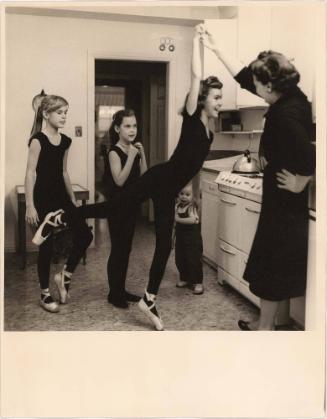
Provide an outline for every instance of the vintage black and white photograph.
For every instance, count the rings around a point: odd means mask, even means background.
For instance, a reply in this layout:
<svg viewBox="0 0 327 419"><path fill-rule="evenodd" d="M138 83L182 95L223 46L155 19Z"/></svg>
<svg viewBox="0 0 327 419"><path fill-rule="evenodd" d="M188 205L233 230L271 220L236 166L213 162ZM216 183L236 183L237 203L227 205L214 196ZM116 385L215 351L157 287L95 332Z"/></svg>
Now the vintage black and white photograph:
<svg viewBox="0 0 327 419"><path fill-rule="evenodd" d="M318 2L289 3L244 2L233 5L128 6L36 5L11 4L6 7L6 99L4 331L306 331L316 328L315 226L316 222L316 76L318 36L317 28Z"/></svg>
<svg viewBox="0 0 327 419"><path fill-rule="evenodd" d="M281 1L143 1L10 2L0 3L0 90L3 226L1 235L0 368L0 417L179 417L183 418L208 417L322 417L325 413L326 171L326 5L324 0Z"/></svg>

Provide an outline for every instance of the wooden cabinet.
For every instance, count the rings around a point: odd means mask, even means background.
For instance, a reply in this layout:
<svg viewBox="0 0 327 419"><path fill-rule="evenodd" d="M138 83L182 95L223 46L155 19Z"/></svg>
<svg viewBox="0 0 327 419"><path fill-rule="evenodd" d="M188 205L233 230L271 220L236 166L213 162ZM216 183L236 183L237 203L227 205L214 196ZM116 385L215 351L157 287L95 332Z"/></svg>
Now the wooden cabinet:
<svg viewBox="0 0 327 419"><path fill-rule="evenodd" d="M203 255L215 268L217 265L217 235L218 213L218 188L217 184L212 181L203 179L201 182L202 200L202 209L201 230L203 241Z"/></svg>
<svg viewBox="0 0 327 419"><path fill-rule="evenodd" d="M240 242L240 231L239 220L241 216L241 198L219 191L218 203L219 207L220 219L218 225L218 238L230 244L234 245Z"/></svg>
<svg viewBox="0 0 327 419"><path fill-rule="evenodd" d="M294 59L294 64L299 71L301 76L299 85L310 101L313 100L314 90L314 78L316 58L316 41L317 20L319 9L311 4L303 2L303 4L257 4L245 3L238 6L238 19L211 19L204 22L213 35L218 45L222 46L231 56L236 56L246 65L253 61L261 51L272 50L283 53L286 57ZM228 109L247 107L268 107L263 99L239 87L224 66L209 49L204 48L204 77L215 75L221 79L224 85L223 92L223 108Z"/></svg>
<svg viewBox="0 0 327 419"><path fill-rule="evenodd" d="M236 82L222 63L217 58L214 53L206 48L204 48L204 66L203 77L205 78L211 75L217 76L223 82L223 108L228 109L236 109ZM237 19L213 19L211 20L206 20L205 23L208 29L212 34L218 45L223 45L224 47L231 55L236 56L237 52Z"/></svg>
<svg viewBox="0 0 327 419"><path fill-rule="evenodd" d="M217 262L218 260L218 265L235 278L238 279L240 271L240 251L226 242L218 238L218 242L217 251L218 255Z"/></svg>
<svg viewBox="0 0 327 419"><path fill-rule="evenodd" d="M241 293L253 303L259 306L259 298L252 294L249 288L249 284L243 279L243 275L256 230L260 214L261 204L233 195L219 191L218 199L219 199L218 235L217 253L218 275L218 282L222 284L226 282Z"/></svg>
<svg viewBox="0 0 327 419"><path fill-rule="evenodd" d="M246 65L248 65L257 57L259 52L270 49L271 34L270 30L271 10L271 6L265 5L251 4L239 5L237 22L238 24L238 58ZM237 86L237 96L236 103L238 107L257 106L267 106L263 99Z"/></svg>
<svg viewBox="0 0 327 419"><path fill-rule="evenodd" d="M271 9L271 49L283 53L286 57L294 59L293 63L301 75L299 86L308 97L310 101L312 100L314 83L315 61L316 61L315 52L315 47L317 43L315 39L315 34L316 18L315 9L309 4L298 4L295 6L291 4L280 6L273 6Z"/></svg>
<svg viewBox="0 0 327 419"><path fill-rule="evenodd" d="M219 212L218 237L222 240L232 245L248 254L250 251L256 230L261 210L261 204L233 195L219 191L218 201L219 203Z"/></svg>
<svg viewBox="0 0 327 419"><path fill-rule="evenodd" d="M238 11L238 57L243 63L247 65L256 58L259 52L266 50L272 50L283 53L287 57L292 59L301 76L299 86L308 97L309 101L313 100L314 90L314 77L316 57L315 48L317 44L316 37L317 17L318 9L307 3L293 5L289 3L272 5L264 4L259 5L248 4L240 5ZM258 97L238 87L236 104L240 107L245 106L255 106L266 105L264 101Z"/></svg>
<svg viewBox="0 0 327 419"><path fill-rule="evenodd" d="M250 252L253 241L257 227L261 209L261 205L258 203L246 200L243 200L242 211L242 221L241 231L242 231L240 247L246 254L249 254Z"/></svg>

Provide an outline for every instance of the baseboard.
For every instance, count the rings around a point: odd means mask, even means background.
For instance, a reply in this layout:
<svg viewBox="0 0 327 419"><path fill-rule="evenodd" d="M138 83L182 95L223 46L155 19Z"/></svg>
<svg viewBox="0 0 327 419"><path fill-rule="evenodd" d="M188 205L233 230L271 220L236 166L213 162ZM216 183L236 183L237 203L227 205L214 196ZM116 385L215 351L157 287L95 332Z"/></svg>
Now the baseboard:
<svg viewBox="0 0 327 419"><path fill-rule="evenodd" d="M4 253L17 253L17 250L15 246L11 244L8 244L4 246ZM31 243L26 245L26 252L29 253L37 252L39 248ZM95 241L93 240L89 247L90 248L94 248L95 246Z"/></svg>
<svg viewBox="0 0 327 419"><path fill-rule="evenodd" d="M11 245L5 245L4 250L5 253L17 253L17 250L15 246ZM26 251L28 253L37 252L38 248L38 247L31 244L27 246Z"/></svg>
<svg viewBox="0 0 327 419"><path fill-rule="evenodd" d="M214 262L209 259L205 256L203 254L202 258L203 262L204 262L211 267L216 270L217 270L217 263Z"/></svg>

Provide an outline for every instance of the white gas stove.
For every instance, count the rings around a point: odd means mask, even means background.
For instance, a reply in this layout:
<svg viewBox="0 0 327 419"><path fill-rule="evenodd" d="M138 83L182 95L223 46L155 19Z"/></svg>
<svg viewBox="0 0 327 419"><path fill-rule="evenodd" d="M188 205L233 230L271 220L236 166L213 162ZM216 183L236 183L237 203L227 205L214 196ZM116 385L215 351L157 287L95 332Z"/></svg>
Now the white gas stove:
<svg viewBox="0 0 327 419"><path fill-rule="evenodd" d="M218 189L226 193L228 193L247 199L257 202L261 203L262 191L262 174L252 175L246 175L234 173L230 171L221 171L217 177L215 181L218 185Z"/></svg>

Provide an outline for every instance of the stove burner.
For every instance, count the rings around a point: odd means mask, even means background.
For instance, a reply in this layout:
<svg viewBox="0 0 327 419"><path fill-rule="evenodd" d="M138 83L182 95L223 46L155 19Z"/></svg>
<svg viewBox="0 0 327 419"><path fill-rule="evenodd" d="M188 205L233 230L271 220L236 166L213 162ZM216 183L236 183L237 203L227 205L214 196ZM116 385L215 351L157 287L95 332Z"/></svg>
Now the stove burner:
<svg viewBox="0 0 327 419"><path fill-rule="evenodd" d="M259 174L259 173L257 174L250 174L252 175L246 174L240 174L240 176L254 179L261 179L263 178L263 174Z"/></svg>
<svg viewBox="0 0 327 419"><path fill-rule="evenodd" d="M263 178L263 173L238 173L227 171L221 171L215 181L218 185L218 189L223 192L228 193L239 196L243 198L253 200L257 202L261 202Z"/></svg>
<svg viewBox="0 0 327 419"><path fill-rule="evenodd" d="M261 178L263 177L263 173L257 172L251 172L253 173L237 171L232 171L231 173L239 175L243 177L256 178Z"/></svg>

